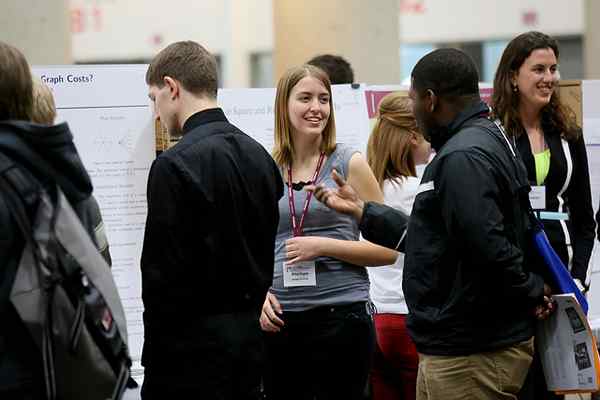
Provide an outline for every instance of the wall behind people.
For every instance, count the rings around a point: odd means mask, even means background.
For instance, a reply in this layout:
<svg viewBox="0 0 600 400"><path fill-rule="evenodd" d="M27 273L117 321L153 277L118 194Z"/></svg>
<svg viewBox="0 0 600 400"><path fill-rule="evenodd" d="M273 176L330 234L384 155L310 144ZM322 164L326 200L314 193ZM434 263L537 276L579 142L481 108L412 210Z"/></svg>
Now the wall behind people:
<svg viewBox="0 0 600 400"><path fill-rule="evenodd" d="M383 0L375 2L366 2L359 0L333 0L325 2L317 0L308 0L301 2L293 0L279 0L273 2L274 28L274 52L275 80L289 67L301 64L316 54L329 53L341 55L352 64L357 82L368 82L374 84L399 82L398 9L398 2L394 0Z"/></svg>
<svg viewBox="0 0 600 400"><path fill-rule="evenodd" d="M590 0L584 0L585 10L585 32L584 49L585 71L585 77L588 79L600 79L600 26L597 22L597 19L600 14L600 4L598 1Z"/></svg>
<svg viewBox="0 0 600 400"><path fill-rule="evenodd" d="M475 0L456 0L451 2L426 0L401 0L400 13L400 38L403 42L410 43L437 42L442 43L487 40L512 37L520 33L534 29L540 29L554 36L563 36L580 35L584 29L584 15L583 0L573 0L567 4L559 0L507 0L499 2L486 2L485 7Z"/></svg>
<svg viewBox="0 0 600 400"><path fill-rule="evenodd" d="M172 0L168 2L168 16L165 12L165 4L161 2L149 2L142 0L123 0L107 2L92 2L85 0L71 0L71 7L73 22L73 49L76 60L80 62L147 62L168 43L179 40L197 39L202 41L210 51L216 54L220 65L221 83L227 86L238 87L249 86L252 71L249 64L251 59L272 52L272 0L206 0L202 1ZM118 46L115 46L115 38L118 38Z"/></svg>
<svg viewBox="0 0 600 400"><path fill-rule="evenodd" d="M3 41L19 48L32 64L65 64L72 62L71 41L69 26L69 17L68 0L48 0L44 1L32 0L2 0L0 16L0 36Z"/></svg>

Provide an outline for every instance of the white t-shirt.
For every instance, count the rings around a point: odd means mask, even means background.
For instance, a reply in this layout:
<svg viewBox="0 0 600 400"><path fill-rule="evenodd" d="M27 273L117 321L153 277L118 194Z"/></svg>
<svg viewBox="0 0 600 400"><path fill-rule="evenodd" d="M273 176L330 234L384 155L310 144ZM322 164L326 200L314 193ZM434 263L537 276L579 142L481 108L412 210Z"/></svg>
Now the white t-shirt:
<svg viewBox="0 0 600 400"><path fill-rule="evenodd" d="M409 314L402 289L402 279L404 259L404 254L400 253L394 265L366 268L369 274L370 284L370 297L376 308L377 313ZM402 211L407 214L411 213L414 201L420 181L422 169L419 168L418 173L419 177L408 177L396 183L390 180L384 181L383 191L385 204L394 208Z"/></svg>

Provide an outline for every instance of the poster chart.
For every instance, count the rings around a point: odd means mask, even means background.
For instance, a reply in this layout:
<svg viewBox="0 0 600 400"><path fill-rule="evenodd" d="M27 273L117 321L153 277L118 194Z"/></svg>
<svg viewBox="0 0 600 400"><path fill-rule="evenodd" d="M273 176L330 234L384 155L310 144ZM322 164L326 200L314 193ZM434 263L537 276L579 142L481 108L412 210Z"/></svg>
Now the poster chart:
<svg viewBox="0 0 600 400"><path fill-rule="evenodd" d="M584 80L582 83L582 110L583 132L586 144L590 177L592 197L592 204L594 208L594 213L598 212L598 208L600 200L600 86L600 80ZM600 337L600 244L597 237L589 266L591 277L591 286L588 295L589 306L590 306L588 317L592 328L595 331L596 337Z"/></svg>
<svg viewBox="0 0 600 400"><path fill-rule="evenodd" d="M588 145L600 145L600 80L584 80L582 83L582 95L583 127L584 134Z"/></svg>
<svg viewBox="0 0 600 400"><path fill-rule="evenodd" d="M143 337L140 264L141 251L147 210L146 197L146 186L149 169L154 156L154 124L145 81L146 65L40 66L32 68L33 74L41 78L53 91L57 108L57 122L67 121L73 134L75 144L94 185L94 195L100 206L109 242L113 265L112 270L126 314L131 357L135 360L140 360Z"/></svg>
<svg viewBox="0 0 600 400"><path fill-rule="evenodd" d="M274 143L274 111L276 90L271 88L263 89L220 89L218 93L218 103L231 123L259 142L271 154ZM365 100L365 85L348 85L332 85L332 92L337 142L346 144L366 154L366 148L369 135L369 128L368 117Z"/></svg>

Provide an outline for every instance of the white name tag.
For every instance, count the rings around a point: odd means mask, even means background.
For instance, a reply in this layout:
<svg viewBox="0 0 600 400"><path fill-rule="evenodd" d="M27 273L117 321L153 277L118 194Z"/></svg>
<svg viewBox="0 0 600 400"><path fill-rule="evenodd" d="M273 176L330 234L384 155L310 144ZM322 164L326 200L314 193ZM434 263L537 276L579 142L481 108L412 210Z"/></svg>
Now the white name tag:
<svg viewBox="0 0 600 400"><path fill-rule="evenodd" d="M316 267L314 261L305 261L289 265L284 262L283 269L284 287L314 286L316 286Z"/></svg>
<svg viewBox="0 0 600 400"><path fill-rule="evenodd" d="M545 186L532 186L529 194L529 198L532 208L535 210L546 209L546 190Z"/></svg>

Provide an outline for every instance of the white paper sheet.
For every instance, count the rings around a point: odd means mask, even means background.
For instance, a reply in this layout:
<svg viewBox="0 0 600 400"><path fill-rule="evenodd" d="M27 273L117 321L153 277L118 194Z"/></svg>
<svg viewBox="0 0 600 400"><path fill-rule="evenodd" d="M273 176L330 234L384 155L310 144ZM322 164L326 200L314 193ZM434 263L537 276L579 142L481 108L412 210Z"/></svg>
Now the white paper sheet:
<svg viewBox="0 0 600 400"><path fill-rule="evenodd" d="M41 66L32 68L33 73L41 77L53 90L58 111L57 122L67 121L74 136L74 141L94 186L94 194L100 206L108 237L113 264L112 270L126 314L128 328L130 352L133 359L138 360L141 356L143 337L140 260L147 208L146 199L146 186L149 168L154 157L154 136L152 112L148 99L144 76L147 65L121 65L114 66Z"/></svg>
<svg viewBox="0 0 600 400"><path fill-rule="evenodd" d="M272 152L274 141L274 110L276 91L273 87L263 89L220 89L218 93L218 104L224 111L229 121L263 145L268 152ZM366 154L366 147L369 135L369 128L364 91L364 85L354 88L349 85L333 85L332 90L337 142L345 143Z"/></svg>
<svg viewBox="0 0 600 400"><path fill-rule="evenodd" d="M588 144L600 144L600 80L584 80L582 83L582 100L583 122L583 130L587 145Z"/></svg>

